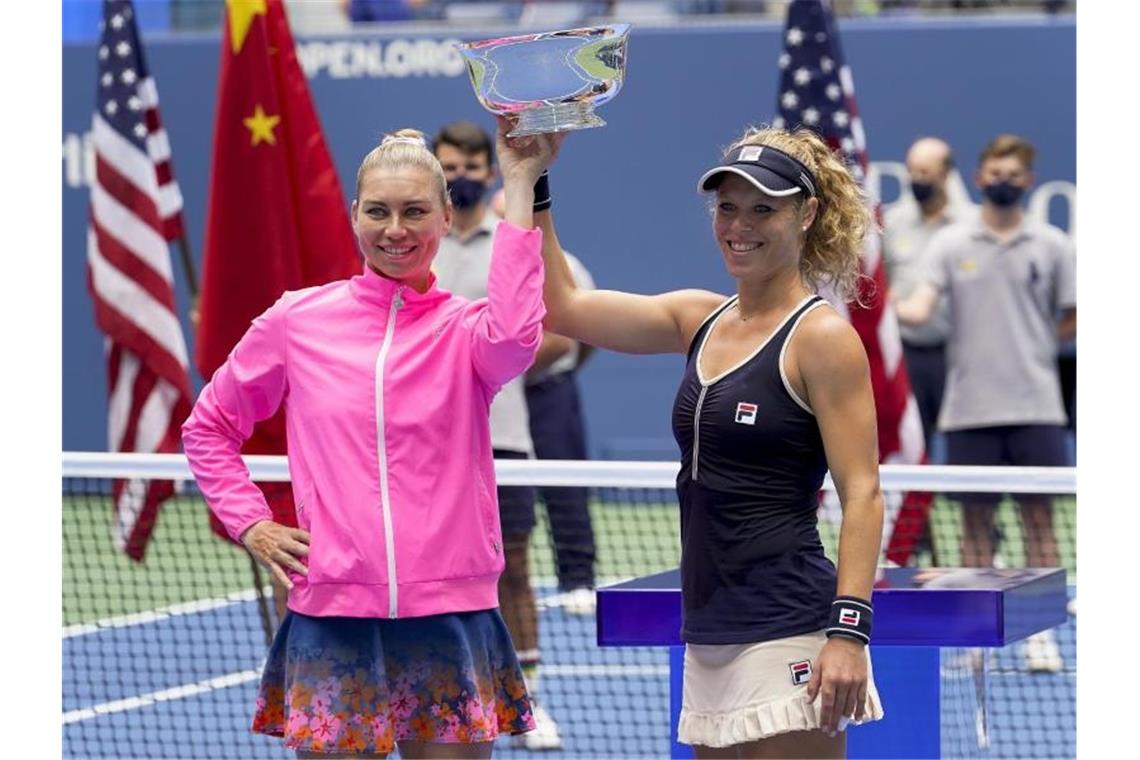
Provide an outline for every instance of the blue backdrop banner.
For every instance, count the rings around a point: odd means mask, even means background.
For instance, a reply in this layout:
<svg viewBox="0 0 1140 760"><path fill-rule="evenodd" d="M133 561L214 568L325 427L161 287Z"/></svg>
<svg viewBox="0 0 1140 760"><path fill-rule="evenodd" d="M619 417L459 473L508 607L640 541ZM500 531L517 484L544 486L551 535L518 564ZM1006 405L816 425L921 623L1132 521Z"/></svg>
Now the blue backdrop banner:
<svg viewBox="0 0 1140 760"><path fill-rule="evenodd" d="M630 37L628 76L620 96L601 110L608 127L571 134L551 177L562 243L589 267L599 287L649 293L700 286L727 293L732 289L712 240L707 201L695 191L696 178L746 126L771 120L775 114L782 27L778 23L686 28L635 27ZM978 199L972 180L977 154L988 140L1002 131L1022 134L1038 147L1037 183L1029 210L1072 232L1075 197L1076 23L1069 17L1033 19L847 21L839 26L855 82L878 189L887 204L907 196L902 162L907 147L917 136L936 135L947 139L956 151L963 191ZM478 106L455 43L499 35L500 31L459 36L376 34L298 39L298 49L344 188L350 193L359 161L384 133L408 125L432 134L447 121L466 117L492 128L491 117ZM96 50L93 44L68 44L63 48L63 445L68 450L106 449L105 362L85 283L87 183L92 168L88 141L96 78ZM194 255L200 262L219 56L217 36L174 37L156 35L144 41L185 203L185 218ZM681 367L681 357L627 357L598 351L581 373L592 455L615 458L675 458L668 420ZM185 280L176 261L179 307L189 337Z"/></svg>

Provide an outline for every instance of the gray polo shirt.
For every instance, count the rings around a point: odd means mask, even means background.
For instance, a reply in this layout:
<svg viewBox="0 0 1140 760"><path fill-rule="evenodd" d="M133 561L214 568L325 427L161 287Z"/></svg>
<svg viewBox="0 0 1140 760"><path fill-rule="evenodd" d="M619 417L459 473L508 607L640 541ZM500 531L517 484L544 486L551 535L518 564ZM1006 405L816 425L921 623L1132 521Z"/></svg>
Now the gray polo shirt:
<svg viewBox="0 0 1140 760"><path fill-rule="evenodd" d="M501 218L488 209L481 224L462 242L454 231L441 241L433 266L439 288L471 300L486 298L494 231ZM492 402L490 410L490 429L493 448L525 453L533 457L533 444L530 436L528 411L525 396L523 376L518 376L504 385Z"/></svg>
<svg viewBox="0 0 1140 760"><path fill-rule="evenodd" d="M1056 312L1076 305L1075 250L1067 235L1055 227L1028 219L1013 237L1004 243L979 220L945 227L930 240L928 279L950 304L951 330L947 348L947 382L938 424L941 431L1015 424L1064 424L1066 420L1056 364Z"/></svg>
<svg viewBox="0 0 1140 760"><path fill-rule="evenodd" d="M557 359L548 367L544 370L526 378L526 385L535 384L552 376L565 373L573 370L578 366L580 351L580 344L574 340L573 346L568 352ZM564 250L564 255L568 263L574 281L578 288L585 290L595 289L595 284L589 272L579 259Z"/></svg>
<svg viewBox="0 0 1140 760"><path fill-rule="evenodd" d="M924 281L927 265L927 245L935 233L952 223L971 222L977 220L978 208L971 203L948 204L938 219L929 222L923 218L919 205L914 200L904 199L891 206L884 215L883 252L888 270L889 283L892 295L905 299ZM930 320L920 326L899 325L901 338L907 344L918 346L941 346L948 338L950 327L949 304L943 299Z"/></svg>

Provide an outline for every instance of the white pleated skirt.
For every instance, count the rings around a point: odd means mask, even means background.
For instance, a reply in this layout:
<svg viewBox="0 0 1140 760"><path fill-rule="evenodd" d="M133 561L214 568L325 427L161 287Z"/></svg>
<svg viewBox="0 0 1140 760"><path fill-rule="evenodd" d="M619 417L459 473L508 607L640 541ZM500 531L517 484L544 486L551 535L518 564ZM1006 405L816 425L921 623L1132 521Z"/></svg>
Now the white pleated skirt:
<svg viewBox="0 0 1140 760"><path fill-rule="evenodd" d="M777 640L739 645L710 645L688 644L685 651L682 708L677 731L680 743L713 747L725 747L758 740L785 732L817 729L820 725L820 696L813 703L807 700L807 686L817 658L827 639L822 631ZM868 688L863 722L882 719L884 713L874 682L868 650Z"/></svg>

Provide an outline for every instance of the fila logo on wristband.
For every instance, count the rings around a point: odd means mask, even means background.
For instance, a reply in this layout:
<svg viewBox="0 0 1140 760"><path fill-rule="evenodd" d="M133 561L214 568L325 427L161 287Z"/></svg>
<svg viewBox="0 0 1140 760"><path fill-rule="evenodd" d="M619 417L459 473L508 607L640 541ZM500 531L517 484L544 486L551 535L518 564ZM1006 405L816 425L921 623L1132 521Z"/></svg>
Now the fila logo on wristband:
<svg viewBox="0 0 1140 760"><path fill-rule="evenodd" d="M757 404L745 402L739 402L736 408L735 419L735 423L750 425L754 425L758 409Z"/></svg>
<svg viewBox="0 0 1140 760"><path fill-rule="evenodd" d="M837 598L832 605L829 624L825 631L827 637L842 636L855 639L865 644L869 643L873 625L873 610L869 603L859 598L843 596Z"/></svg>
<svg viewBox="0 0 1140 760"><path fill-rule="evenodd" d="M812 673L811 663L810 659L789 664L792 680L794 685L801 685L809 681Z"/></svg>

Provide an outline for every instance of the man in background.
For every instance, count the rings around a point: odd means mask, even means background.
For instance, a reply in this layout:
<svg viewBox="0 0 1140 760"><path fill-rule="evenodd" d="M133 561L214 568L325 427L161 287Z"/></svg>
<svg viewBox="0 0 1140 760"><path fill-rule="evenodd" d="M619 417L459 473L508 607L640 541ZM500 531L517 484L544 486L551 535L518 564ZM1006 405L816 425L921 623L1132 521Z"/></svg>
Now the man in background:
<svg viewBox="0 0 1140 760"><path fill-rule="evenodd" d="M945 141L935 137L924 137L914 142L907 151L906 165L913 202L904 198L890 207L884 215L883 248L892 295L904 299L910 296L922 281L928 260L928 243L934 234L950 224L976 219L977 209L967 199L952 198L947 185L955 166L951 148ZM900 333L908 375L921 417L927 455L934 461L941 460L933 453L942 449L936 445L937 419L944 391L946 371L945 345L950 329L950 299L941 299L930 319L921 325L900 324Z"/></svg>
<svg viewBox="0 0 1140 760"><path fill-rule="evenodd" d="M547 352L545 343L531 370L526 374L525 387L531 433L538 459L567 460L588 460L584 417L576 376L579 369L593 351L593 347L571 340L571 349L551 357L554 351L562 349L560 342ZM540 487L539 492L545 505L556 559L558 583L564 611L574 615L592 615L595 610L595 570L596 552L593 527L589 510L589 490L584 487ZM591 289L595 287L592 277L580 260L566 251L572 275L578 288Z"/></svg>
<svg viewBox="0 0 1140 760"><path fill-rule="evenodd" d="M489 206L486 198L495 180L492 137L482 128L473 122L459 121L444 126L435 137L433 149L442 166L453 205L452 225L448 236L442 240L433 267L440 288L470 299L486 298L493 235L500 218ZM513 745L532 750L560 749L562 742L557 725L542 702L539 690L539 616L528 567L529 542L536 523L534 487L498 487L498 497L506 566L499 582L500 610L511 634L533 703L536 730L512 738ZM490 427L495 459L527 459L534 455L523 377L519 376L502 387L490 406ZM551 361L570 350L570 339L545 333L538 354Z"/></svg>
<svg viewBox="0 0 1140 760"><path fill-rule="evenodd" d="M1066 417L1056 363L1059 344L1076 334L1075 252L1068 236L1058 228L1027 218L1020 202L1033 182L1034 146L1016 135L999 135L983 149L975 179L985 199L977 220L945 227L929 240L925 280L906 298L896 302L897 317L903 324L920 325L933 318L940 300L950 301L947 386L938 424L946 439L949 465L1067 466ZM963 518L962 563L968 567L990 567L995 557L994 518L1000 494L961 493ZM1060 566L1053 526L1053 499L1048 495L1013 494L1019 506L1025 540L1026 564L1030 567ZM1051 630L1029 637L1024 651L1030 671L1057 672L1064 666Z"/></svg>

